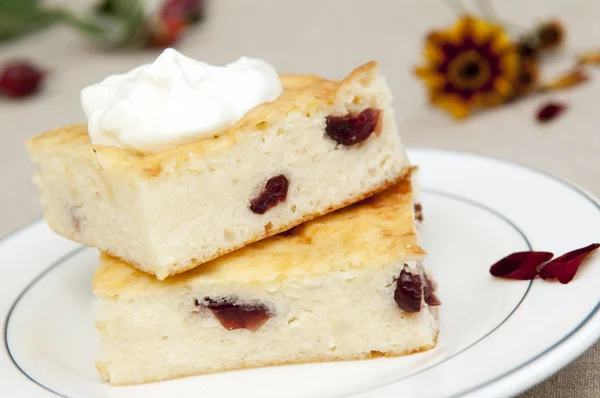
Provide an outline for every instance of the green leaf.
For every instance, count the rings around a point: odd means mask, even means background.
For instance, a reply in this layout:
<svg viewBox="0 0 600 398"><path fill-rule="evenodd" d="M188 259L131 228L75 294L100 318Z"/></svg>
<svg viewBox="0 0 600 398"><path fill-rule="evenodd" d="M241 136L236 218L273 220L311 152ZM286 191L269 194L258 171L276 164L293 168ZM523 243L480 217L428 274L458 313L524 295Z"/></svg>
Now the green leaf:
<svg viewBox="0 0 600 398"><path fill-rule="evenodd" d="M78 18L77 18L71 14L65 13L64 17L61 21L75 28L84 33L91 35L108 37L108 31L106 27L100 24Z"/></svg>
<svg viewBox="0 0 600 398"><path fill-rule="evenodd" d="M63 18L61 15L53 12L43 12L36 10L24 12L21 9L16 12L8 13L4 10L0 8L0 40L2 40L17 36L35 30L42 28L58 21Z"/></svg>
<svg viewBox="0 0 600 398"><path fill-rule="evenodd" d="M96 21L82 19L65 10L57 9L41 9L37 0L0 0L0 41L11 38L44 28L52 24L59 23L67 24L81 32L97 39L111 42L115 42L115 33L109 31L108 24L103 24ZM145 32L145 16L142 0L106 0L105 9L104 17L109 17L120 25L122 29L115 30L118 32L122 31L122 35L116 38L116 44L124 45L139 44Z"/></svg>
<svg viewBox="0 0 600 398"><path fill-rule="evenodd" d="M143 2L139 0L107 0L106 3L111 16L118 20L123 26L123 35L121 38L121 45L129 45L135 43L139 43L143 37L144 32L146 28L145 23L145 17L143 5Z"/></svg>
<svg viewBox="0 0 600 398"><path fill-rule="evenodd" d="M96 23L79 18L65 10L57 9L43 9L39 8L37 0L0 0L0 40L4 40L25 34L40 29L56 23L65 23L86 34L95 36L101 38L108 38L108 33L106 27Z"/></svg>

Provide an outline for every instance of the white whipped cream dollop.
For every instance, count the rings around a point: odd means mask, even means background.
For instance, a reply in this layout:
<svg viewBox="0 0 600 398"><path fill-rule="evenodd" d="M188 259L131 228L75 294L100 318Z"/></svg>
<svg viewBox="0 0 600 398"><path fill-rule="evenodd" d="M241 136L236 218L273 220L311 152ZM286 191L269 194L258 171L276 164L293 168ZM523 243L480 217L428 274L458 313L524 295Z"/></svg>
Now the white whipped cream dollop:
<svg viewBox="0 0 600 398"><path fill-rule="evenodd" d="M265 60L243 57L223 67L209 65L189 58L172 49L166 49L153 63L140 66L124 74L109 76L101 82L85 88L81 91L81 103L88 120L88 132L92 143L127 148L143 152L156 152L212 136L238 121L248 111L262 103L274 100L282 93L282 87L277 73Z"/></svg>

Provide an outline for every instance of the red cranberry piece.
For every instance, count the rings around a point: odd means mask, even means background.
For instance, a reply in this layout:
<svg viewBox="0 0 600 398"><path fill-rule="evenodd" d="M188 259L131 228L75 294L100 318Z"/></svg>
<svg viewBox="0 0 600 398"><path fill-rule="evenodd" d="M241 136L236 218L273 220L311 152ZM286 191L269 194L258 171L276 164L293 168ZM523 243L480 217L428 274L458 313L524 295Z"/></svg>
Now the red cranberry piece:
<svg viewBox="0 0 600 398"><path fill-rule="evenodd" d="M397 280L397 285L394 296L397 305L404 311L412 313L418 312L422 309L423 287L423 283L421 277L418 275L413 274L403 269L400 274Z"/></svg>
<svg viewBox="0 0 600 398"><path fill-rule="evenodd" d="M542 279L552 279L556 278L563 284L569 283L575 275L580 265L585 258L593 253L600 248L600 244L596 243L590 245L567 253L549 262L540 270L539 274Z"/></svg>
<svg viewBox="0 0 600 398"><path fill-rule="evenodd" d="M286 200L289 184L288 179L283 175L278 175L268 180L263 190L258 197L255 198L250 201L250 208L252 212L259 214L264 214L264 213L278 204Z"/></svg>
<svg viewBox="0 0 600 398"><path fill-rule="evenodd" d="M553 256L553 254L549 252L542 252L528 251L526 252L519 252L511 254L498 261L490 268L490 272L493 276L521 280L531 280L538 274L537 269L538 266L550 260Z"/></svg>
<svg viewBox="0 0 600 398"><path fill-rule="evenodd" d="M564 112L567 108L565 104L560 103L550 102L539 109L536 116L537 120L541 123L546 123L554 119Z"/></svg>
<svg viewBox="0 0 600 398"><path fill-rule="evenodd" d="M345 145L353 145L363 142L368 139L371 134L379 128L379 121L383 111L376 109L368 108L358 114L350 114L343 116L328 116L326 119L326 134L340 144Z"/></svg>
<svg viewBox="0 0 600 398"><path fill-rule="evenodd" d="M415 218L418 222L423 222L424 217L423 219L422 205L417 203L418 204L414 204L414 208Z"/></svg>
<svg viewBox="0 0 600 398"><path fill-rule="evenodd" d="M222 326L228 330L233 330L245 328L253 332L257 331L270 317L268 309L263 305L250 305L229 303L225 301L218 303L208 298L204 298L203 305L211 310ZM196 306L200 305L196 299Z"/></svg>
<svg viewBox="0 0 600 398"><path fill-rule="evenodd" d="M430 306L437 306L441 305L441 302L434 292L435 290L434 286L431 280L425 276L424 297L426 303Z"/></svg>
<svg viewBox="0 0 600 398"><path fill-rule="evenodd" d="M152 30L147 33L146 42L146 46L152 48L165 48L173 46L180 38L186 26L182 21L176 20L163 20Z"/></svg>
<svg viewBox="0 0 600 398"><path fill-rule="evenodd" d="M184 21L188 23L192 23L200 20L204 14L204 0L167 0L164 4L160 12L161 17L165 20L174 21Z"/></svg>
<svg viewBox="0 0 600 398"><path fill-rule="evenodd" d="M37 92L44 77L44 73L34 66L24 62L16 62L6 65L0 74L0 90L10 97L24 97Z"/></svg>

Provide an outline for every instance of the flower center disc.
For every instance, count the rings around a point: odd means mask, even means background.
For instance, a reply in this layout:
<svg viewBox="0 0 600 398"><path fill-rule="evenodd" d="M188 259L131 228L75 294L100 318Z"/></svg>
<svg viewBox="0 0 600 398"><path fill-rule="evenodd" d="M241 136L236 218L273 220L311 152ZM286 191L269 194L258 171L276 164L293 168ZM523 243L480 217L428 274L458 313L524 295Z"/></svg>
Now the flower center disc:
<svg viewBox="0 0 600 398"><path fill-rule="evenodd" d="M450 62L448 78L450 82L457 88L465 90L477 90L482 88L489 80L491 76L491 70L489 62L475 50L470 50L459 54Z"/></svg>

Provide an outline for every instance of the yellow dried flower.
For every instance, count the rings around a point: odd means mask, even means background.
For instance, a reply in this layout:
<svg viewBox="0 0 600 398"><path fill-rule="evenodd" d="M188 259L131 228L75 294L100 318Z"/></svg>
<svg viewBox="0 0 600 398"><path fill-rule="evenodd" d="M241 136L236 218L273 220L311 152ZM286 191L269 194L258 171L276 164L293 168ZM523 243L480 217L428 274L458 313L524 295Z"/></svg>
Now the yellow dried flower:
<svg viewBox="0 0 600 398"><path fill-rule="evenodd" d="M513 84L518 72L518 59L516 47L511 41L509 36L501 27L470 16L466 16L457 21L455 25L446 30L433 32L427 36L424 51L425 63L415 69L415 74L424 81L427 86L430 102L449 112L456 118L465 118L474 108L494 106L505 102L513 93Z"/></svg>

